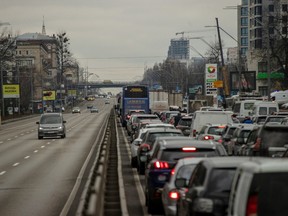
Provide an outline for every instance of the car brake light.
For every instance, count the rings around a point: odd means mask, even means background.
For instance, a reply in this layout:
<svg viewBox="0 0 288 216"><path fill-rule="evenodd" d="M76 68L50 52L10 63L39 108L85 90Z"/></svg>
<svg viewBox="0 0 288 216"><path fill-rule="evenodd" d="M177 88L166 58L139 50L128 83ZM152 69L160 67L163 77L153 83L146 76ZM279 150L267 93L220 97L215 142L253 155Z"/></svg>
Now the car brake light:
<svg viewBox="0 0 288 216"><path fill-rule="evenodd" d="M261 138L258 137L256 140L256 142L254 146L254 150L259 151L260 150L261 140L262 142Z"/></svg>
<svg viewBox="0 0 288 216"><path fill-rule="evenodd" d="M214 136L206 135L205 137L204 135L204 140L213 140L214 138Z"/></svg>
<svg viewBox="0 0 288 216"><path fill-rule="evenodd" d="M249 196L247 204L246 212L246 216L257 216L258 199L258 196L256 195L252 195L250 196Z"/></svg>
<svg viewBox="0 0 288 216"><path fill-rule="evenodd" d="M141 144L140 148L139 146L140 150L140 151L145 152L150 151L150 145L145 143Z"/></svg>
<svg viewBox="0 0 288 216"><path fill-rule="evenodd" d="M221 139L219 139L218 142L221 143L224 141Z"/></svg>
<svg viewBox="0 0 288 216"><path fill-rule="evenodd" d="M166 162L161 161L157 161L155 162L154 163L154 168L159 169L168 169L169 168L169 164Z"/></svg>
<svg viewBox="0 0 288 216"><path fill-rule="evenodd" d="M183 146L182 151L185 151L188 152L186 151L191 152L198 150L194 147L184 147Z"/></svg>
<svg viewBox="0 0 288 216"><path fill-rule="evenodd" d="M174 175L175 173L175 169L174 167L171 171L171 175Z"/></svg>
<svg viewBox="0 0 288 216"><path fill-rule="evenodd" d="M175 200L179 199L179 195L178 191L174 189L174 190L169 191L169 198L173 200Z"/></svg>

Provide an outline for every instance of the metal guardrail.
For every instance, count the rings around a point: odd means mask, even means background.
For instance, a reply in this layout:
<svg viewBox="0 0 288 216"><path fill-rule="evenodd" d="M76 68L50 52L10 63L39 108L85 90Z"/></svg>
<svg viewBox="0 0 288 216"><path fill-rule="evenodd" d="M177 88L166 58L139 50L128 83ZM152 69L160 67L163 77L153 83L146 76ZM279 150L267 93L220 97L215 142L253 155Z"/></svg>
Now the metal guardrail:
<svg viewBox="0 0 288 216"><path fill-rule="evenodd" d="M110 159L109 159L111 143L113 140L112 136L117 133L112 131L116 129L114 124L115 118L114 110L112 110L109 119L107 127L105 133L104 138L99 149L99 153L94 166L90 172L89 181L87 184L86 189L83 193L83 197L77 211L77 215L86 216L104 216L106 211L105 206L107 203L105 200L105 193L107 193L106 185L108 180L107 179L107 175L109 163Z"/></svg>

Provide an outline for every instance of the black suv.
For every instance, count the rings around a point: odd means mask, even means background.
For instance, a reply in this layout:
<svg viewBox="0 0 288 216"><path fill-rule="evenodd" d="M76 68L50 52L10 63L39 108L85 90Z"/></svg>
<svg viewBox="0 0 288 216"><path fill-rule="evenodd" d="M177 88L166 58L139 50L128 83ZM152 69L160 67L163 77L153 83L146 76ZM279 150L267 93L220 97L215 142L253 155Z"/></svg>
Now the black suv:
<svg viewBox="0 0 288 216"><path fill-rule="evenodd" d="M247 141L242 151L247 156L258 156L277 157L278 154L282 152L283 147L287 144L288 144L288 125L277 125L265 124L262 126L256 126L250 133L247 139Z"/></svg>

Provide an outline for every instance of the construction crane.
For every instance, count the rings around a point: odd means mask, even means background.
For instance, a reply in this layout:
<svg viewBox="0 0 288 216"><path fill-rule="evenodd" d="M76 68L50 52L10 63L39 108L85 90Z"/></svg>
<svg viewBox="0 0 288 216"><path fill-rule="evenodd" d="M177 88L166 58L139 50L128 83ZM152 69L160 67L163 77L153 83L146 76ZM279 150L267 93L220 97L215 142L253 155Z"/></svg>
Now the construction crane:
<svg viewBox="0 0 288 216"><path fill-rule="evenodd" d="M207 29L205 30L201 30L187 31L177 32L176 35L181 34L182 36L183 38L184 36L184 34L191 33L197 33L206 32L213 31L213 29Z"/></svg>

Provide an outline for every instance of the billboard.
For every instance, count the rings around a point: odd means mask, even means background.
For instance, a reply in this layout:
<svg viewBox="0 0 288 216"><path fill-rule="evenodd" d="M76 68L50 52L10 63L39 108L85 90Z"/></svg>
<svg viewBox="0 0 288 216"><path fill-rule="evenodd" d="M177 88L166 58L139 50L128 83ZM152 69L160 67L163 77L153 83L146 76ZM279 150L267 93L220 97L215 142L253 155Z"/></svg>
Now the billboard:
<svg viewBox="0 0 288 216"><path fill-rule="evenodd" d="M56 99L56 95L55 91L43 91L43 100L46 101L51 100L55 100Z"/></svg>
<svg viewBox="0 0 288 216"><path fill-rule="evenodd" d="M5 84L2 89L3 93L3 98L20 98L20 91L19 84Z"/></svg>
<svg viewBox="0 0 288 216"><path fill-rule="evenodd" d="M218 80L217 79L218 69L217 64L206 64L205 69L205 89L206 95L212 95L217 94L217 89L214 85L214 82Z"/></svg>
<svg viewBox="0 0 288 216"><path fill-rule="evenodd" d="M240 91L243 92L251 92L254 90L256 90L256 71L247 71L241 72L240 79L239 78L239 72L237 71L233 72L230 72L230 85L231 93L234 94L238 92L239 90L239 85L240 87Z"/></svg>

